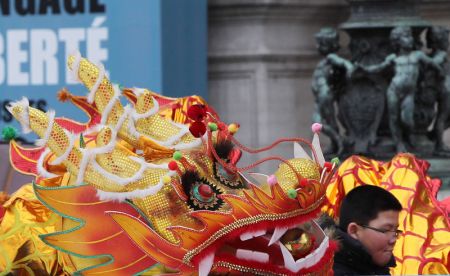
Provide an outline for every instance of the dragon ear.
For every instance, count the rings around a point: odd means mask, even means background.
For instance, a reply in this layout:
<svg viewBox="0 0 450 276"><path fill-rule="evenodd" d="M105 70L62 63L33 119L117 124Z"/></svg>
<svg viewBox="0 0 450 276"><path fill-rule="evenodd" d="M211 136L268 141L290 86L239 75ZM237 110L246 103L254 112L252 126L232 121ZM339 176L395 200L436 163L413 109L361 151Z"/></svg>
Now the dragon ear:
<svg viewBox="0 0 450 276"><path fill-rule="evenodd" d="M311 160L311 158L306 152L302 146L298 143L295 142L294 145L294 157L297 158L302 158Z"/></svg>
<svg viewBox="0 0 450 276"><path fill-rule="evenodd" d="M322 125L318 123L314 123L311 127L313 133L312 148L314 152L313 156L315 161L322 167L324 166L325 160L321 147L319 138L319 134L322 129Z"/></svg>
<svg viewBox="0 0 450 276"><path fill-rule="evenodd" d="M316 160L315 161L322 167L324 166L325 160L320 144L319 136L316 132L313 137L312 146L313 144L313 149L315 152L315 156L314 156Z"/></svg>
<svg viewBox="0 0 450 276"><path fill-rule="evenodd" d="M237 162L239 161L242 155L242 151L241 150L237 148L233 148L231 151L229 156L230 160L230 164L236 166Z"/></svg>

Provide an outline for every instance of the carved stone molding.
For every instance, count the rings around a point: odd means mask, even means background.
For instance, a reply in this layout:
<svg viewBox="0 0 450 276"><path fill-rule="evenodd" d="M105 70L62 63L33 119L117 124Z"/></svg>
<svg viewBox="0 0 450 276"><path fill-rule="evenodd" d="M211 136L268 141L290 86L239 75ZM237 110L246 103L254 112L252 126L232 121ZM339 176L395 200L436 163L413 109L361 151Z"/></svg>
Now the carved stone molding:
<svg viewBox="0 0 450 276"><path fill-rule="evenodd" d="M273 55L287 58L308 55L315 55L315 48L313 38L314 32L324 25L336 25L347 17L345 4L340 1L277 1L215 1L209 1L209 45L208 54L211 59L228 56L234 60L238 57L247 60L247 55L253 59L266 59Z"/></svg>

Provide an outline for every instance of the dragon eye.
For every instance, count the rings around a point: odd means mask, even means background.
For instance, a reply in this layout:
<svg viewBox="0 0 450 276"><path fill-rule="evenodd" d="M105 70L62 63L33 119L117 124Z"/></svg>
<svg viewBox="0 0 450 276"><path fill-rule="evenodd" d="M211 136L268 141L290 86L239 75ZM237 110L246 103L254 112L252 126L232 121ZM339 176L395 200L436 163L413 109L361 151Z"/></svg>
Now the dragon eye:
<svg viewBox="0 0 450 276"><path fill-rule="evenodd" d="M203 179L193 183L190 191L189 196L188 202L194 210L199 210L203 209L212 210L216 210L222 205L223 201L216 196L221 193L210 184L206 182L207 181Z"/></svg>
<svg viewBox="0 0 450 276"><path fill-rule="evenodd" d="M215 196L214 192L210 186L206 184L201 183L195 183L195 184L192 190L193 196L198 200L205 203L208 203L214 200L214 196Z"/></svg>
<svg viewBox="0 0 450 276"><path fill-rule="evenodd" d="M184 192L187 197L187 203L192 209L197 210L217 210L223 205L223 200L217 196L221 193L219 189L210 183L205 178L201 178L196 172L188 171L182 177L182 184Z"/></svg>

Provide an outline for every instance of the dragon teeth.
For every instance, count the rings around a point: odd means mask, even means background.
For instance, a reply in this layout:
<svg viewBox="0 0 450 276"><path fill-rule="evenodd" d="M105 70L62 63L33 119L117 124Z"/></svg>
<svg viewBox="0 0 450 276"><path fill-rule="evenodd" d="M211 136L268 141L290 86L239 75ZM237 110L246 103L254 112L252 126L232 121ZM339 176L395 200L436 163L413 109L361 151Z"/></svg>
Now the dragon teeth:
<svg viewBox="0 0 450 276"><path fill-rule="evenodd" d="M321 260L325 253L329 245L329 241L328 237L325 237L321 244L312 252L304 258L298 259L296 262L292 255L289 251L282 243L278 242L281 252L283 256L284 262L285 267L291 271L296 273L303 268L307 268L311 267L316 264Z"/></svg>
<svg viewBox="0 0 450 276"><path fill-rule="evenodd" d="M266 234L266 230L261 230L257 231L253 233L253 237L257 237L262 236Z"/></svg>
<svg viewBox="0 0 450 276"><path fill-rule="evenodd" d="M263 263L267 263L269 260L269 254L263 252L253 251L242 249L238 249L236 252L236 257L240 259L252 261L255 261Z"/></svg>
<svg viewBox="0 0 450 276"><path fill-rule="evenodd" d="M240 237L241 241L245 241L250 239L254 237L253 236L252 233L248 232L244 232L244 233L240 235Z"/></svg>
<svg viewBox="0 0 450 276"><path fill-rule="evenodd" d="M289 251L282 243L278 242L284 261L284 266L288 269L293 272L297 272L298 271L296 268L296 263L293 257Z"/></svg>
<svg viewBox="0 0 450 276"><path fill-rule="evenodd" d="M240 237L241 241L245 241L254 238L252 237L257 237L262 236L266 234L266 230L257 230L259 231L249 232L245 232L240 235Z"/></svg>
<svg viewBox="0 0 450 276"><path fill-rule="evenodd" d="M200 261L199 266L199 276L207 276L209 273L212 267L215 255L214 256L214 253L208 255Z"/></svg>
<svg viewBox="0 0 450 276"><path fill-rule="evenodd" d="M272 236L268 244L268 246L270 246L276 242L285 234L288 229L289 228L280 228L276 227L274 231Z"/></svg>

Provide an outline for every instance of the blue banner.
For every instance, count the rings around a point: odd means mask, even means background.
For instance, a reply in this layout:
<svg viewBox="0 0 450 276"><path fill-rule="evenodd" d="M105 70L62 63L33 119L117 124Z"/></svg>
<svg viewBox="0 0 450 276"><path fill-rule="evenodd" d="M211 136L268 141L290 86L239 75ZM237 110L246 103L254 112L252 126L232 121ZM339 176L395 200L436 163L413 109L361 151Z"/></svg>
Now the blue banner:
<svg viewBox="0 0 450 276"><path fill-rule="evenodd" d="M206 92L206 0L192 1L180 0L0 0L0 128L12 124L19 127L4 107L11 101L19 100L23 96L29 98L31 105L42 110L55 109L58 116L64 116L83 121L83 114L70 104L58 102L56 95L63 86L75 95L85 95L88 91L81 85L76 83L68 72L66 64L67 56L77 50L94 63L103 63L112 82L128 87L144 87L169 96L181 96L195 93L204 96ZM172 83L187 84L181 87L167 85ZM196 39L189 39L191 33ZM175 75L170 72L180 72Z"/></svg>

